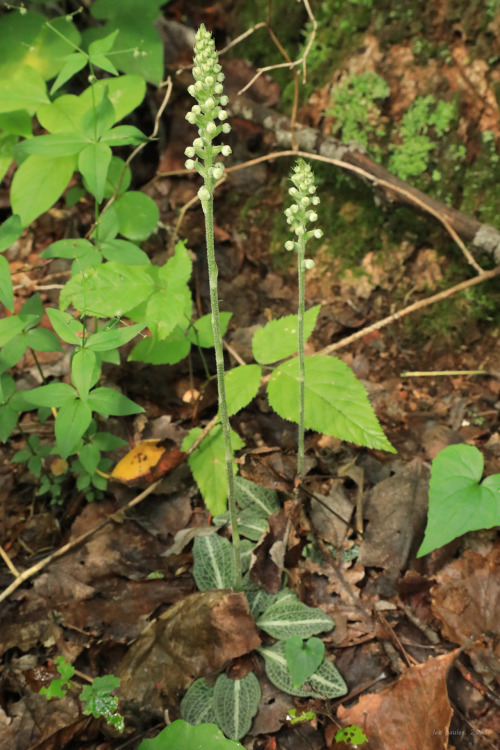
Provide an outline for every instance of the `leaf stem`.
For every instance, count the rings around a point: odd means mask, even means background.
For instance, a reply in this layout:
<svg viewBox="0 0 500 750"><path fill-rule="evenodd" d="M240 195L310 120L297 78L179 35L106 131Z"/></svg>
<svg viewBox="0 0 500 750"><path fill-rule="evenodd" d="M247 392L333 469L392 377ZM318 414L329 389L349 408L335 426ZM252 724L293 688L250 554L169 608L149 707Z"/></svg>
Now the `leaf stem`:
<svg viewBox="0 0 500 750"><path fill-rule="evenodd" d="M299 479L303 479L304 471L305 443L305 362L304 339L305 294L305 249L306 243L303 235L297 242L298 270L298 351L299 375L299 417L298 440L298 456L297 471Z"/></svg>

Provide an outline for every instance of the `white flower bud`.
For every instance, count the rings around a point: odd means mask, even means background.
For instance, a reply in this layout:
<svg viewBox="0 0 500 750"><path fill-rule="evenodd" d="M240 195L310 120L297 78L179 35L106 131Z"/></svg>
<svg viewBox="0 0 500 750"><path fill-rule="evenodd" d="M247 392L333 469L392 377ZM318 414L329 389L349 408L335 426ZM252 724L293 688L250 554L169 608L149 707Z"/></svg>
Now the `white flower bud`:
<svg viewBox="0 0 500 750"><path fill-rule="evenodd" d="M303 226L299 225L300 226L295 227L295 234L300 237L300 236L304 235L304 230Z"/></svg>
<svg viewBox="0 0 500 750"><path fill-rule="evenodd" d="M203 89L203 85L202 81L198 80L194 85L196 93L197 92L201 91Z"/></svg>
<svg viewBox="0 0 500 750"><path fill-rule="evenodd" d="M217 129L217 128L214 122L211 121L207 123L206 129L207 133L211 134L211 135L215 133Z"/></svg>
<svg viewBox="0 0 500 750"><path fill-rule="evenodd" d="M290 191L288 191L291 196L293 196L298 192L297 189L298 188L293 187L288 190Z"/></svg>
<svg viewBox="0 0 500 750"><path fill-rule="evenodd" d="M294 214L298 213L299 209L299 208L297 204L293 204L290 209L293 214Z"/></svg>
<svg viewBox="0 0 500 750"><path fill-rule="evenodd" d="M222 93L223 89L223 88L222 84L218 83L216 83L214 87L214 91L217 95Z"/></svg>
<svg viewBox="0 0 500 750"><path fill-rule="evenodd" d="M300 199L300 204L305 208L310 204L310 200L308 197L304 197Z"/></svg>
<svg viewBox="0 0 500 750"><path fill-rule="evenodd" d="M227 105L229 101L228 97L225 95L220 97L220 102L221 106L227 106Z"/></svg>
<svg viewBox="0 0 500 750"><path fill-rule="evenodd" d="M208 201L210 198L210 193L208 189L204 186L203 186L199 189L198 194L198 196L201 202Z"/></svg>
<svg viewBox="0 0 500 750"><path fill-rule="evenodd" d="M193 143L194 148L199 148L199 149L203 148L204 144L202 138L199 137L195 139Z"/></svg>
<svg viewBox="0 0 500 750"><path fill-rule="evenodd" d="M208 109L213 109L214 105L215 107L215 102L213 98L212 97L208 97L205 102L205 108Z"/></svg>
<svg viewBox="0 0 500 750"><path fill-rule="evenodd" d="M221 83L223 82L225 77L224 74L220 73L218 73L217 76L217 81Z"/></svg>
<svg viewBox="0 0 500 750"><path fill-rule="evenodd" d="M218 114L218 116L219 120L223 121L227 119L228 115L227 111L224 110L220 110Z"/></svg>
<svg viewBox="0 0 500 750"><path fill-rule="evenodd" d="M222 146L221 152L223 156L227 157L231 155L232 151L231 147L227 145L223 145L225 146Z"/></svg>
<svg viewBox="0 0 500 750"><path fill-rule="evenodd" d="M215 78L214 80L213 76L207 76L205 80L205 82L207 86L212 86L215 82Z"/></svg>
<svg viewBox="0 0 500 750"><path fill-rule="evenodd" d="M313 195L316 191L316 188L314 186L310 186L308 189L309 194Z"/></svg>
<svg viewBox="0 0 500 750"><path fill-rule="evenodd" d="M286 241L284 246L287 251L293 251L294 249L294 242L289 240L290 241Z"/></svg>
<svg viewBox="0 0 500 750"><path fill-rule="evenodd" d="M316 229L313 231L313 235L316 239L320 239L322 236L323 238L323 231L320 229Z"/></svg>
<svg viewBox="0 0 500 750"><path fill-rule="evenodd" d="M213 168L212 169L212 175L215 180L218 180L222 178L224 173L224 169L222 165L220 163Z"/></svg>
<svg viewBox="0 0 500 750"><path fill-rule="evenodd" d="M188 85L188 92L191 96L195 97L195 87L194 85L190 85L189 87Z"/></svg>
<svg viewBox="0 0 500 750"><path fill-rule="evenodd" d="M195 149L194 147L187 147L184 152L187 157L193 158L195 155L196 154Z"/></svg>
<svg viewBox="0 0 500 750"><path fill-rule="evenodd" d="M189 123L194 125L196 122L196 117L194 113L192 112L188 112L185 117L185 118Z"/></svg>
<svg viewBox="0 0 500 750"><path fill-rule="evenodd" d="M320 201L320 198L317 196L313 196L315 197L311 198L311 203L314 205L319 205Z"/></svg>
<svg viewBox="0 0 500 750"><path fill-rule="evenodd" d="M315 264L314 260L310 259L305 259L303 263L304 267L307 270L311 270L313 267L314 269Z"/></svg>
<svg viewBox="0 0 500 750"><path fill-rule="evenodd" d="M188 159L185 163L185 168L190 171L195 169L195 163L192 159Z"/></svg>
<svg viewBox="0 0 500 750"><path fill-rule="evenodd" d="M200 76L202 71L201 70L198 66L195 66L192 72L194 77L197 78Z"/></svg>
<svg viewBox="0 0 500 750"><path fill-rule="evenodd" d="M231 131L231 127L229 123L223 123L222 126L222 132L226 134L227 134Z"/></svg>
<svg viewBox="0 0 500 750"><path fill-rule="evenodd" d="M315 212L311 211L310 210L308 217L310 222L311 221L313 222L318 220L318 216Z"/></svg>

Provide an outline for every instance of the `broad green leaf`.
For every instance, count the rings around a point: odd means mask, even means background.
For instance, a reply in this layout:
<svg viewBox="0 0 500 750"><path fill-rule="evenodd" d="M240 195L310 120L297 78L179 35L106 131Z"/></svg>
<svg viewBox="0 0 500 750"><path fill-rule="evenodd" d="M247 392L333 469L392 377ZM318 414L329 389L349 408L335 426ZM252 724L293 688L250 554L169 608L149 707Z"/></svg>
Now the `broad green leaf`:
<svg viewBox="0 0 500 750"><path fill-rule="evenodd" d="M2 181L10 166L14 160L15 148L18 142L18 137L7 133L0 133L0 182Z"/></svg>
<svg viewBox="0 0 500 750"><path fill-rule="evenodd" d="M238 515L238 526L240 534L254 541L258 541L269 529L269 525L267 519L251 510L243 510Z"/></svg>
<svg viewBox="0 0 500 750"><path fill-rule="evenodd" d="M39 328L27 330L25 334L26 338L27 346L36 351L41 351L45 352L54 351L62 351L62 348L57 338L53 332L40 326Z"/></svg>
<svg viewBox="0 0 500 750"><path fill-rule="evenodd" d="M70 259L74 259L75 262L72 267L72 275L79 272L83 271L89 267L99 265L102 261L102 256L90 241L85 239L68 239L66 240L61 240L51 244L40 253L40 257L45 258L52 258L57 257Z"/></svg>
<svg viewBox="0 0 500 750"><path fill-rule="evenodd" d="M193 556L194 560L193 575L197 586L200 591L215 589L232 589L234 582L234 556L231 544L228 540L215 533L210 535L196 538L193 545Z"/></svg>
<svg viewBox="0 0 500 750"><path fill-rule="evenodd" d="M207 507L213 515L220 515L226 511L228 489L225 465L225 455L224 444L221 426L217 424L204 439L200 445L190 456L188 460L189 465ZM191 446L202 431L200 428L193 428L183 442L183 448L184 452ZM239 450L244 444L240 437L232 430L231 439L233 450Z"/></svg>
<svg viewBox="0 0 500 750"><path fill-rule="evenodd" d="M70 402L76 401L76 392L74 388L67 384L63 383L51 383L49 384L35 388L25 393L25 399L35 406L58 407Z"/></svg>
<svg viewBox="0 0 500 750"><path fill-rule="evenodd" d="M168 337L160 341L155 337L147 337L138 342L128 357L128 361L136 361L159 365L162 364L175 364L185 358L189 353L191 345L186 338L182 329L177 326Z"/></svg>
<svg viewBox="0 0 500 750"><path fill-rule="evenodd" d="M141 192L129 191L118 198L114 205L115 210L118 218L119 232L128 239L139 242L148 238L156 229L159 219L159 211L157 206L153 199Z"/></svg>
<svg viewBox="0 0 500 750"><path fill-rule="evenodd" d="M5 345L0 351L0 372L4 372L15 365L23 356L28 345L26 341L26 334L22 332L5 344Z"/></svg>
<svg viewBox="0 0 500 750"><path fill-rule="evenodd" d="M88 59L84 53L76 52L67 57L63 68L60 70L58 75L51 88L50 93L52 97L58 89L87 65Z"/></svg>
<svg viewBox="0 0 500 750"><path fill-rule="evenodd" d="M138 301L149 297L154 288L154 283L145 266L130 266L114 262L110 262L87 270L83 280L81 274L76 275L69 280L61 292L60 299L60 306L63 310L72 304L77 310L98 312L101 316L112 317L120 317L136 306Z"/></svg>
<svg viewBox="0 0 500 750"><path fill-rule="evenodd" d="M105 198L110 198L115 194L120 195L127 191L131 182L131 169L122 159L116 156L113 156L108 169L105 191Z"/></svg>
<svg viewBox="0 0 500 750"><path fill-rule="evenodd" d="M145 325L141 323L120 327L113 327L109 324L100 329L97 333L89 336L86 345L86 349L97 351L107 351L121 346L130 341L144 329Z"/></svg>
<svg viewBox="0 0 500 750"><path fill-rule="evenodd" d="M74 398L70 401L65 402L58 410L57 417L55 423L56 447L62 458L66 459L78 450L81 440L91 421L92 416L91 409L87 401Z"/></svg>
<svg viewBox="0 0 500 750"><path fill-rule="evenodd" d="M324 658L319 668L310 678L307 684L309 688L293 688L292 679L287 667L285 652L285 645L283 641L279 641L274 646L256 649L264 657L267 675L271 682L282 691L291 695L301 697L313 697L327 699L332 699L344 695L348 692L346 684L337 669L328 659Z"/></svg>
<svg viewBox="0 0 500 750"><path fill-rule="evenodd" d="M226 739L215 723L205 723L194 726L181 719L173 722L166 727L153 739L142 740L137 750L239 750L244 750L243 746L238 742Z"/></svg>
<svg viewBox="0 0 500 750"><path fill-rule="evenodd" d="M272 514L280 510L280 504L276 490L269 489L245 479L238 475L235 479L235 497L237 505L243 509L248 509L266 519Z"/></svg>
<svg viewBox="0 0 500 750"><path fill-rule="evenodd" d="M225 373L224 377L225 381L228 416L232 416L250 403L257 394L259 389L261 376L261 369L259 365L251 364L236 367Z"/></svg>
<svg viewBox="0 0 500 750"><path fill-rule="evenodd" d="M144 409L120 393L110 388L104 387L93 389L89 396L89 403L94 411L106 416L112 415L117 416L124 416L139 413L144 411Z"/></svg>
<svg viewBox="0 0 500 750"><path fill-rule="evenodd" d="M96 104L92 103L92 107L81 117L81 128L90 141L96 142L105 133L111 128L116 119L114 108L108 95L107 86L101 92L101 96L97 98Z"/></svg>
<svg viewBox="0 0 500 750"><path fill-rule="evenodd" d="M128 265L148 265L150 261L146 253L133 243L124 240L114 239L101 243L100 249L106 260L119 262Z"/></svg>
<svg viewBox="0 0 500 750"><path fill-rule="evenodd" d="M117 76L120 74L111 61L106 55L100 54L96 54L91 57L91 61L94 66L100 68L105 71L113 75Z"/></svg>
<svg viewBox="0 0 500 750"><path fill-rule="evenodd" d="M110 51L113 47L115 43L116 38L119 32L120 31L116 30L106 36L100 38L90 44L88 50L89 54L91 57L95 55L104 54Z"/></svg>
<svg viewBox="0 0 500 750"><path fill-rule="evenodd" d="M27 139L18 144L15 150L16 157L23 159L30 155L39 155L49 157L56 157L76 155L82 151L89 142L77 133L58 133L56 134L42 135Z"/></svg>
<svg viewBox="0 0 500 750"><path fill-rule="evenodd" d="M126 441L110 433L104 432L97 432L92 439L92 444L101 451L108 451L115 450L126 445L127 445Z"/></svg>
<svg viewBox="0 0 500 750"><path fill-rule="evenodd" d="M45 82L41 75L35 70L28 65L17 70L12 76L0 79L0 112L10 112L18 110L27 110L30 115L33 115L39 106L48 102Z"/></svg>
<svg viewBox="0 0 500 750"><path fill-rule="evenodd" d="M80 40L80 35L72 20L68 20L65 15L51 19L50 23L55 29L50 28L44 15L30 11L24 13L14 12L0 17L0 47L2 51L2 60L0 64L0 78L4 79L12 75L26 64L36 71L46 80L54 77L63 66L65 57L74 50L72 44L78 44Z"/></svg>
<svg viewBox="0 0 500 750"><path fill-rule="evenodd" d="M276 595L270 594L262 588L248 580L244 582L243 590L247 598L249 605L249 611L255 619L267 609L276 599Z"/></svg>
<svg viewBox="0 0 500 750"><path fill-rule="evenodd" d="M491 528L500 525L500 474L490 475L481 481L484 468L483 454L475 447L467 445L452 445L441 450L433 460L432 465L429 492L429 508L427 524L424 539L417 553L418 558L471 531Z"/></svg>
<svg viewBox="0 0 500 750"><path fill-rule="evenodd" d="M82 337L85 329L81 321L68 314L54 308L47 308L48 316L55 331L62 340L77 346L81 346L82 342Z"/></svg>
<svg viewBox="0 0 500 750"><path fill-rule="evenodd" d="M395 451L387 439L374 413L365 388L346 364L338 359L326 356L310 356L305 358L305 427L340 439L371 448L381 449L394 453ZM271 375L268 387L268 396L270 405L281 417L299 423L298 391L299 365L296 358L278 366Z"/></svg>
<svg viewBox="0 0 500 750"><path fill-rule="evenodd" d="M112 240L115 238L119 231L118 218L114 203L112 204L108 204L101 214L99 219L92 231L91 237L99 246L104 242Z"/></svg>
<svg viewBox="0 0 500 750"><path fill-rule="evenodd" d="M342 742L355 747L363 744L367 742L367 738L360 727L356 725L352 725L338 730L335 736L335 741L338 743Z"/></svg>
<svg viewBox="0 0 500 750"><path fill-rule="evenodd" d="M249 672L244 678L235 680L230 679L223 673L217 679L214 689L214 705L217 724L229 738L237 740L249 733L253 718L258 710L261 697L261 689L255 673Z"/></svg>
<svg viewBox="0 0 500 750"><path fill-rule="evenodd" d="M14 379L10 375L6 374L0 374L0 403L3 404L7 402L14 395L16 388Z"/></svg>
<svg viewBox="0 0 500 750"><path fill-rule="evenodd" d="M82 399L86 398L90 389L95 382L94 377L96 362L96 356L93 352L86 348L80 348L74 354L71 365L71 375L73 383Z"/></svg>
<svg viewBox="0 0 500 750"><path fill-rule="evenodd" d="M256 361L262 364L269 364L285 358L294 354L298 351L298 315L291 315L271 321L256 331L252 341L252 349ZM306 312L304 318L304 339L307 340L314 330L321 306L317 305Z"/></svg>
<svg viewBox="0 0 500 750"><path fill-rule="evenodd" d="M22 320L17 316L12 316L10 317L0 319L0 347L3 347L6 343L23 330L24 325Z"/></svg>
<svg viewBox="0 0 500 750"><path fill-rule="evenodd" d="M181 717L190 724L194 726L203 723L215 723L216 721L213 699L214 690L213 686L209 686L204 678L199 678L189 687L180 704Z"/></svg>
<svg viewBox="0 0 500 750"><path fill-rule="evenodd" d="M3 222L0 228L0 252L2 252L9 248L20 236L22 232L22 224L19 216L13 215Z"/></svg>
<svg viewBox="0 0 500 750"><path fill-rule="evenodd" d="M85 685L81 693L80 698L84 705L83 713L87 715L91 714L95 718L103 717L107 723L113 726L121 733L124 729L124 720L122 716L116 712L118 705L118 698L109 694L120 685L121 679L112 675L106 675L103 677L95 677L91 685Z"/></svg>
<svg viewBox="0 0 500 750"><path fill-rule="evenodd" d="M285 655L289 672L295 689L299 688L310 678L320 665L323 660L325 652L325 645L320 639L313 637L306 641L296 635L287 639L285 643Z"/></svg>
<svg viewBox="0 0 500 750"><path fill-rule="evenodd" d="M61 133L76 132L83 135L81 123L83 117L92 107L92 101L82 101L81 97L73 95L62 95L53 102L42 105L37 110L37 118L41 126L51 133Z"/></svg>
<svg viewBox="0 0 500 750"><path fill-rule="evenodd" d="M190 342L198 346L205 348L214 348L214 341L212 325L211 313L203 316L196 321L192 323L191 327L188 329L187 336ZM220 312L219 317L221 336L224 336L227 330L232 313L228 312Z"/></svg>
<svg viewBox="0 0 500 750"><path fill-rule="evenodd" d="M167 263L158 270L159 278L162 283L166 283L170 286L187 284L191 277L192 271L192 261L186 248L185 241L178 241L175 246L174 255L168 259Z"/></svg>
<svg viewBox="0 0 500 750"><path fill-rule="evenodd" d="M24 303L19 313L19 318L23 322L25 329L31 328L40 323L44 313L43 303L39 294L34 294Z"/></svg>
<svg viewBox="0 0 500 750"><path fill-rule="evenodd" d="M94 474L99 465L101 456L100 451L97 446L93 443L84 445L79 452L79 460L84 468L90 475Z"/></svg>
<svg viewBox="0 0 500 750"><path fill-rule="evenodd" d="M78 168L84 179L86 186L96 199L97 203L101 203L104 197L107 174L112 155L110 147L103 143L93 143L88 145L79 153L78 162Z"/></svg>
<svg viewBox="0 0 500 750"><path fill-rule="evenodd" d="M13 178L11 190L11 202L13 212L19 215L23 226L27 226L41 214L48 210L59 198L66 187L76 167L76 156L67 156L50 158L38 155L31 155L20 165Z"/></svg>
<svg viewBox="0 0 500 750"><path fill-rule="evenodd" d="M149 138L145 135L136 127L128 125L119 125L109 130L101 136L101 141L112 147L131 145L136 146L149 140Z"/></svg>
<svg viewBox="0 0 500 750"><path fill-rule="evenodd" d="M309 607L293 597L279 600L269 606L257 621L257 626L277 639L285 639L295 636L307 638L318 633L331 630L334 626L333 620L319 608Z"/></svg>
<svg viewBox="0 0 500 750"><path fill-rule="evenodd" d="M174 256L161 268L150 266L150 271L156 283L155 285L158 290L150 298L147 303L145 312L140 315L141 319L145 319L150 329L155 331L159 339L165 339L177 326L184 325L188 318L192 302L191 293L187 285L191 273L192 263L183 243L177 243Z"/></svg>
<svg viewBox="0 0 500 750"><path fill-rule="evenodd" d="M114 78L108 78L98 81L84 91L79 98L82 104L85 105L86 110L92 110L94 102L99 105L106 91L115 113L114 122L118 122L137 108L143 101L146 91L146 84L144 79L137 75L127 75ZM113 54L113 60L116 65L116 56Z"/></svg>
<svg viewBox="0 0 500 750"><path fill-rule="evenodd" d="M0 114L0 130L2 130L9 134L21 136L25 138L30 138L32 135L32 119L26 110L22 109Z"/></svg>
<svg viewBox="0 0 500 750"><path fill-rule="evenodd" d="M17 410L7 403L6 405L0 405L0 441L6 442L17 424L19 415Z"/></svg>
<svg viewBox="0 0 500 750"><path fill-rule="evenodd" d="M12 312L14 309L14 301L12 281L10 271L9 263L3 255L0 255L0 301L6 308Z"/></svg>

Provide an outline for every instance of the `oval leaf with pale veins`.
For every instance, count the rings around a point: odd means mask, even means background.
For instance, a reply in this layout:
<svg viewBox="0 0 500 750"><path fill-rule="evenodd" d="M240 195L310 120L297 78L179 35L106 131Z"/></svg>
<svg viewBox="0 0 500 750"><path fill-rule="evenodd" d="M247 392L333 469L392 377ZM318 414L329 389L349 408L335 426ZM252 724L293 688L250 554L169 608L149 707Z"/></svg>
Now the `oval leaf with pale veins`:
<svg viewBox="0 0 500 750"><path fill-rule="evenodd" d="M328 659L324 658L320 666L310 678L304 688L293 688L292 679L287 666L284 642L280 641L271 647L256 649L264 658L266 666L266 673L271 682L282 691L298 697L318 697L331 699L344 695L348 692L345 682L336 668Z"/></svg>
<svg viewBox="0 0 500 750"><path fill-rule="evenodd" d="M250 729L253 718L257 712L261 696L261 689L255 674L251 672L243 678L236 680L229 679L225 674L221 674L217 679L214 690L214 705L217 722L227 737L237 740L246 735Z"/></svg>
<svg viewBox="0 0 500 750"><path fill-rule="evenodd" d="M382 449L392 453L396 452L385 435L376 417L365 388L346 364L337 358L325 356L310 356L305 358L305 427L353 443L375 449ZM281 417L298 423L299 419L298 395L299 391L299 364L296 358L281 365L272 372L268 387L268 396L270 405Z"/></svg>
<svg viewBox="0 0 500 750"><path fill-rule="evenodd" d="M309 607L301 602L295 597L287 597L279 600L269 606L257 621L257 625L275 638L280 639L285 639L295 636L307 638L318 633L331 630L335 625L333 620L320 608Z"/></svg>

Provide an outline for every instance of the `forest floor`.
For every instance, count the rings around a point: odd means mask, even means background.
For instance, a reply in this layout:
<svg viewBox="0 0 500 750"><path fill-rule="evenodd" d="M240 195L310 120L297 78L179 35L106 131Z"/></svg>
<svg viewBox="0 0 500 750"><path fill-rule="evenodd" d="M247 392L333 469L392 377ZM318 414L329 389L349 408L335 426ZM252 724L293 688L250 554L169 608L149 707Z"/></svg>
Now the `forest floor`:
<svg viewBox="0 0 500 750"><path fill-rule="evenodd" d="M321 305L317 326L307 345L309 355L338 342L335 355L349 365L366 387L376 413L397 455L361 448L312 432L306 434L307 470L301 508L294 501L297 429L269 409L264 391L231 422L246 444L237 459L241 476L278 491L294 527L288 548L312 535L315 555L290 555L286 569L288 584L308 606L321 607L337 625L324 639L328 653L349 687L349 694L336 701L291 698L270 684L256 655L239 658L232 670L246 671L251 661L264 691L259 713L243 743L248 750L319 750L348 747L334 740L338 727L358 724L368 737L367 750L487 749L500 747L500 540L496 529L471 533L422 558L415 558L425 527L431 461L448 444L476 445L484 456L485 476L500 472L500 349L498 341L500 284L497 278L366 333L367 326L475 275L458 247L434 218L376 203L371 188L322 165L317 168L328 226L307 276L307 306ZM41 425L30 412L21 421L22 430L0 448L0 540L14 569L0 568L0 587L7 588L19 573L45 560L67 543L70 548L34 573L0 604L0 750L132 748L164 726L158 706L170 707L170 720L179 716L175 686L147 685L138 677L128 701L136 707L123 737L81 712L75 693L50 702L36 694L56 676L53 658L61 653L76 666L80 679L118 672L129 647L150 622L196 591L192 570L191 541L211 522L186 463L179 465L140 503L116 514L147 486L110 482L104 500L90 504L74 485L67 485L62 506L36 494L35 478L12 458L28 434L50 442L52 422ZM487 157L480 132L500 133L495 90L500 74L483 43L500 43L498 18L476 33L447 17L445 3L437 3L432 30L450 54L416 60L403 30L396 42L384 36L375 17L357 32L357 47L348 49L299 110L296 120L330 134L333 122L324 116L333 85L344 75L375 69L391 83L390 104L379 115L389 123L399 122L415 92L438 96L444 79L461 100L454 135L459 132L467 150L464 181L476 179L478 195L496 188L476 165ZM227 367L252 360L251 337L259 325L296 311L297 285L293 258L284 251L283 212L290 158L231 172L215 198L215 231L222 309L234 313L227 335ZM146 409L143 415L103 423L104 429L126 439L130 449L145 439L173 440L179 446L190 428L204 425L215 415L217 399L213 380L208 386L197 353L173 367L126 363L106 367L105 378ZM182 169L190 136L183 118L190 101L177 89L166 114L160 149L136 168L134 179L159 204L163 228L143 246L152 260L161 264L181 208L197 194L198 182L186 174L153 175ZM24 234L10 259L17 294L16 309L37 289L47 305L57 305L57 273L67 273L65 262L43 263L38 254L53 241L72 235L71 228L85 223L91 205L81 201L71 212L52 210ZM199 316L209 312L202 211L196 204L187 211L178 233L186 240L194 261L193 294ZM273 151L273 133L241 118L233 118L233 165ZM234 20L238 4L221 3L203 11L194 4L176 2L165 9L166 20L180 22L187 7L193 19L232 36L240 31ZM225 67L228 86L236 89L256 68L237 47ZM40 356L46 377L67 377L70 349ZM491 223L493 215L456 192L459 178L449 176L451 204ZM270 79L260 78L252 96L270 108L280 104L282 88ZM29 386L38 384L36 365L27 355L15 375ZM316 714L309 722L292 727L286 716L297 705ZM185 620L186 642L199 638L199 619ZM419 179L418 188L434 190L430 173L440 166L436 161ZM413 17L418 38L424 38L428 12ZM182 48L171 68L188 62L188 52ZM494 262L484 253L476 258L487 270ZM353 551L342 563L331 551ZM433 196L445 202L446 185ZM158 667L145 662L141 676ZM111 455L117 462L128 449Z"/></svg>

